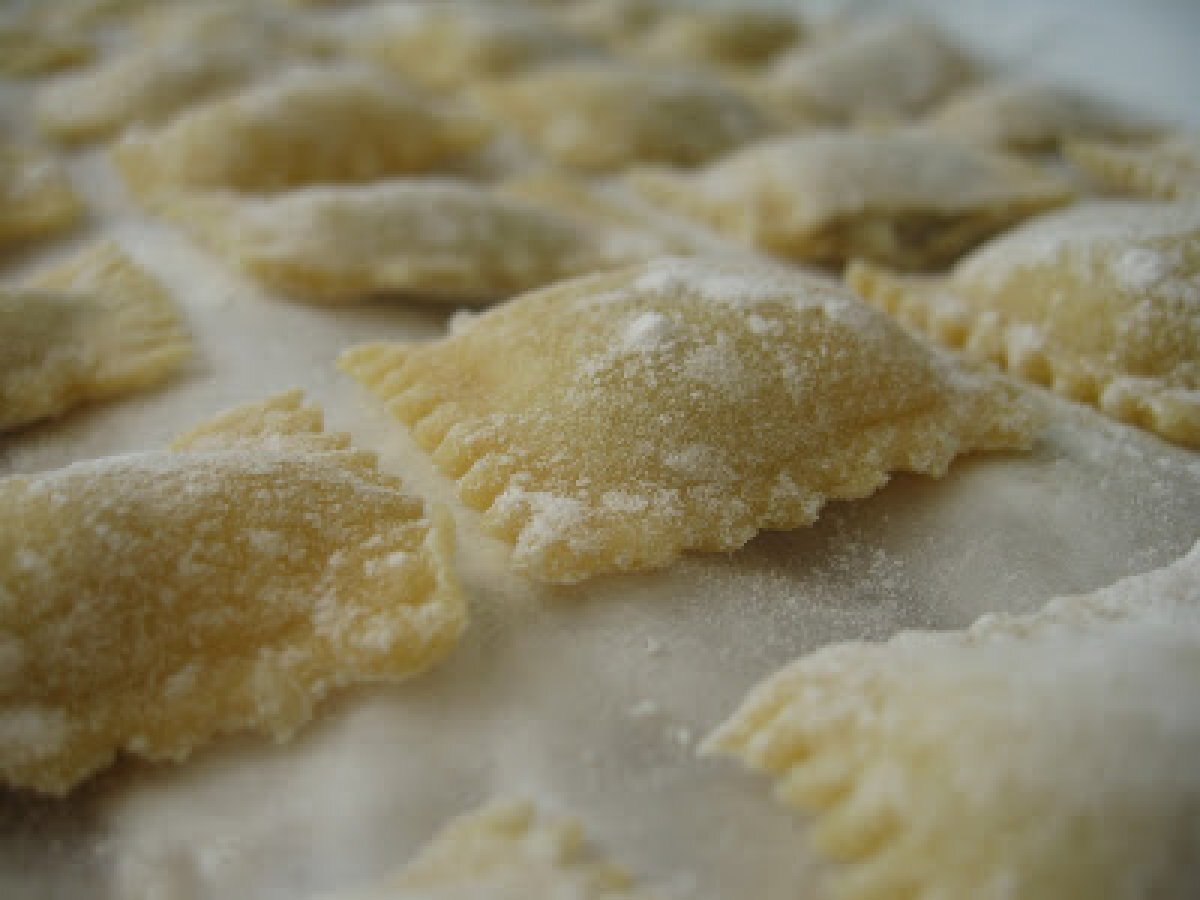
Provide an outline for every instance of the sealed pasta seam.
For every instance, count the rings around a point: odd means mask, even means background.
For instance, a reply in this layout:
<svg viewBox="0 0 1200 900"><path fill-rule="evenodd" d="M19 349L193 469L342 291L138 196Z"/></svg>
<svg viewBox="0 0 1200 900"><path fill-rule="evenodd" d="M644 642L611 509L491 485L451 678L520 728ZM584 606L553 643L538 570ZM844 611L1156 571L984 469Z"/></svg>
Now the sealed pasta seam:
<svg viewBox="0 0 1200 900"><path fill-rule="evenodd" d="M847 269L846 281L862 297L905 324L957 350L1076 401L1093 405L1116 420L1150 430L1186 447L1200 445L1200 391L1174 387L1160 379L1106 373L1090 360L1037 332L1031 324L1013 321L998 310L972 311L954 297L952 288L944 285L944 279L895 274L882 267L858 259Z"/></svg>
<svg viewBox="0 0 1200 900"><path fill-rule="evenodd" d="M1105 188L1121 193L1163 200L1183 199L1200 194L1200 190L1194 186L1189 189L1187 178L1165 160L1157 159L1153 143L1149 145L1078 140L1066 143L1062 151L1067 160ZM1200 183L1200 146L1197 150L1197 172L1193 179Z"/></svg>
<svg viewBox="0 0 1200 900"><path fill-rule="evenodd" d="M97 389L105 391L122 391L157 383L167 374L180 368L193 354L193 344L177 309L157 279L137 267L114 244L105 244L95 250L95 260L103 268L98 277L97 296L103 315L103 334L97 334L98 366L94 374Z"/></svg>
<svg viewBox="0 0 1200 900"><path fill-rule="evenodd" d="M41 160L32 152L22 148L0 147L0 165L5 171L0 173L4 182L0 186L4 201L0 211L0 242L15 242L48 237L65 231L80 222L85 214L85 207L65 171L50 159Z"/></svg>

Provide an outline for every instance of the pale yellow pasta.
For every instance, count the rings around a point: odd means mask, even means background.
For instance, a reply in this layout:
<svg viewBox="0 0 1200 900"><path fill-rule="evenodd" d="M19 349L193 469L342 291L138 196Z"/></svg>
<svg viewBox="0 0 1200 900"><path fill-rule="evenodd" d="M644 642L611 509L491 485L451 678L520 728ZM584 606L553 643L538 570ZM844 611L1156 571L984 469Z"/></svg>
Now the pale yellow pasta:
<svg viewBox="0 0 1200 900"><path fill-rule="evenodd" d="M26 287L0 290L0 431L58 415L82 403L111 397L162 383L191 355L191 344L178 313L162 286L111 243L101 243L34 279Z"/></svg>
<svg viewBox="0 0 1200 900"><path fill-rule="evenodd" d="M54 0L54 2L33 4L38 19L49 25L73 30L94 28L126 21L143 12L149 7L160 5L163 0Z"/></svg>
<svg viewBox="0 0 1200 900"><path fill-rule="evenodd" d="M595 859L587 847L581 827L574 819L547 815L528 801L495 801L449 822L403 870L372 889L337 895L336 900L461 900L468 898L504 900L649 900L649 895L633 887L631 876L612 864Z"/></svg>
<svg viewBox="0 0 1200 900"><path fill-rule="evenodd" d="M134 123L159 122L192 103L230 91L280 64L287 56L312 50L287 40L285 35L267 36L252 29L243 34L231 34L217 41L180 41L146 44L123 52L88 69L66 75L44 86L37 100L37 114L40 128L53 138L65 142L83 142L107 137Z"/></svg>
<svg viewBox="0 0 1200 900"><path fill-rule="evenodd" d="M0 142L0 245L58 234L77 224L85 209L65 170L49 155L27 147Z"/></svg>
<svg viewBox="0 0 1200 900"><path fill-rule="evenodd" d="M296 68L234 94L192 107L156 129L133 129L114 149L114 157L128 183L144 194L167 188L227 188L263 191L310 183L369 181L383 177L444 168L484 142L491 131L483 119L446 101L431 99L377 70L341 66Z"/></svg>
<svg viewBox="0 0 1200 900"><path fill-rule="evenodd" d="M466 608L450 567L452 534L447 521L426 519L420 502L403 492L400 480L377 470L374 455L353 451L347 436L322 433L320 411L303 407L298 391L220 417L175 444L173 452L150 452L83 462L55 471L0 481L0 782L60 795L124 753L152 760L181 760L218 733L253 729L283 741L311 717L314 705L333 689L354 682L402 680L431 666L453 647L465 624Z"/></svg>
<svg viewBox="0 0 1200 900"><path fill-rule="evenodd" d="M979 145L1021 152L1053 151L1066 141L1081 139L1127 140L1149 137L1162 127L1139 113L1122 105L1073 89L1027 78L1015 78L989 82L952 98L926 118L927 126L940 133Z"/></svg>
<svg viewBox="0 0 1200 900"><path fill-rule="evenodd" d="M36 76L67 69L88 62L96 51L93 42L69 29L55 27L25 18L0 19L0 73L19 77Z"/></svg>
<svg viewBox="0 0 1200 900"><path fill-rule="evenodd" d="M1024 377L1049 386L1071 398L1093 404L1115 418L1148 428L1170 440L1200 449L1200 203L1092 201L1035 220L987 244L958 263L948 276L923 278L899 275L862 263L851 268L847 278L862 295L901 320L979 358L991 360Z"/></svg>
<svg viewBox="0 0 1200 900"><path fill-rule="evenodd" d="M531 9L489 7L485 4L432 3L377 9L368 8L346 25L346 42L354 51L433 88L456 88L486 82L556 60L600 54L599 48L579 33L555 24L552 20Z"/></svg>
<svg viewBox="0 0 1200 900"><path fill-rule="evenodd" d="M1200 134L1178 134L1147 144L1114 143L1081 141L1066 145L1067 158L1103 187L1118 193L1153 199L1200 199Z"/></svg>
<svg viewBox="0 0 1200 900"><path fill-rule="evenodd" d="M1032 416L1008 386L958 367L863 304L836 282L757 261L714 258L661 260L563 283L521 296L470 321L446 338L426 345L370 344L347 351L340 365L368 388L405 424L443 472L456 480L466 504L483 512L486 529L513 545L513 565L539 580L569 583L607 572L642 570L667 565L685 550L727 551L740 547L761 530L811 525L827 500L867 497L899 469L941 476L954 456L966 450L1024 446L1033 431Z"/></svg>
<svg viewBox="0 0 1200 900"><path fill-rule="evenodd" d="M865 121L903 121L919 115L969 82L975 72L973 64L937 27L924 20L908 17L886 17L850 27L824 42L791 50L774 59L762 77L763 93L800 120L845 123Z"/></svg>
<svg viewBox="0 0 1200 900"><path fill-rule="evenodd" d="M519 133L533 149L559 166L593 173L614 172L640 162L688 166L702 163L768 132L768 117L748 99L716 77L684 70L651 69L612 62L581 62L545 66L531 72L479 88L475 95L497 120Z"/></svg>
<svg viewBox="0 0 1200 900"><path fill-rule="evenodd" d="M200 2L158 2L147 2L144 10L139 10L135 22L138 38L147 42L196 44L223 41L253 33L256 39L297 41L334 54L339 46L335 36L322 33L322 24L314 24L279 5L246 3L242 0L204 0Z"/></svg>
<svg viewBox="0 0 1200 900"><path fill-rule="evenodd" d="M664 241L656 235L608 228L509 197L464 181L429 178L412 178L349 186L308 188L264 199L213 194L164 198L159 207L169 217L263 283L299 298L322 302L344 302L382 294L399 294L454 301L488 301L572 275L651 257L662 251Z"/></svg>
<svg viewBox="0 0 1200 900"><path fill-rule="evenodd" d="M705 751L734 755L750 767L775 775L779 799L816 814L815 844L829 856L844 864L831 877L834 897L1021 900L1188 900L1200 882L1200 709L1200 544L1187 557L1165 569L1127 579L1090 595L1056 599L1033 616L986 616L964 631L904 633L883 644L850 643L823 648L790 665L753 690L730 721L707 740Z"/></svg>
<svg viewBox="0 0 1200 900"><path fill-rule="evenodd" d="M845 131L825 130L765 140L748 146L696 172L647 171L630 174L630 184L651 201L710 226L727 235L783 257L834 265L856 255L906 268L925 268L947 263L977 243L1032 214L1065 203L1071 195L1066 183L1022 161L916 131L874 135Z"/></svg>
<svg viewBox="0 0 1200 900"><path fill-rule="evenodd" d="M703 253L731 254L742 250L739 246L708 229L657 208L633 191L619 179L586 178L561 170L542 169L508 179L496 186L500 193L553 209L563 214L587 220L608 228L654 234L662 245L660 255L695 255Z"/></svg>
<svg viewBox="0 0 1200 900"><path fill-rule="evenodd" d="M568 24L624 50L648 59L690 64L747 67L764 65L770 57L799 42L804 32L798 16L790 10L736 2L698 4L687 0L584 0L566 7L562 15Z"/></svg>

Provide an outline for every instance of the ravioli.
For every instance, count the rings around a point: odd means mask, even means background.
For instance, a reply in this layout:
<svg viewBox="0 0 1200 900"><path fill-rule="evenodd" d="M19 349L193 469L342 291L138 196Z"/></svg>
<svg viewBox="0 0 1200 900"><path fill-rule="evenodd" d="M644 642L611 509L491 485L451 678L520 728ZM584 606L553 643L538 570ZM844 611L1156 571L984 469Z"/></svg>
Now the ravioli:
<svg viewBox="0 0 1200 900"><path fill-rule="evenodd" d="M263 283L299 298L319 302L344 302L382 294L400 294L452 301L488 301L576 274L647 258L660 252L662 241L652 234L606 229L466 182L448 179L412 178L362 185L309 188L266 199L214 194L164 198L158 209Z"/></svg>
<svg viewBox="0 0 1200 900"><path fill-rule="evenodd" d="M763 93L802 122L815 121L841 124L903 121L913 119L967 84L975 75L975 65L939 28L921 18L888 16L870 20L824 42L791 50L775 58L762 76Z"/></svg>
<svg viewBox="0 0 1200 900"><path fill-rule="evenodd" d="M0 20L0 73L11 76L25 77L42 75L70 68L87 62L94 56L95 48L90 40L67 29L54 27L25 18L13 17Z"/></svg>
<svg viewBox="0 0 1200 900"><path fill-rule="evenodd" d="M1095 97L1084 92L1027 78L1016 78L989 82L952 98L927 118L927 125L935 131L979 145L1020 152L1045 152L1057 150L1065 141L1088 139L1125 141L1149 137L1162 127L1141 114L1114 102Z"/></svg>
<svg viewBox="0 0 1200 900"><path fill-rule="evenodd" d="M34 279L26 288L0 289L0 431L61 414L82 403L112 397L162 383L191 355L191 343L176 309L160 284L110 242L93 246L65 264Z"/></svg>
<svg viewBox="0 0 1200 900"><path fill-rule="evenodd" d="M991 360L1026 378L1044 384L1073 399L1093 404L1112 417L1153 430L1169 440L1200 449L1200 204L1123 201L1092 201L1034 220L980 248L943 277L906 277L863 263L849 270L848 280L864 297L907 323L977 357Z"/></svg>
<svg viewBox="0 0 1200 900"><path fill-rule="evenodd" d="M569 24L624 51L649 59L666 62L748 68L763 65L769 58L801 41L804 30L798 16L787 10L734 2L697 4L683 0L585 0L567 7L562 16Z"/></svg>
<svg viewBox="0 0 1200 900"><path fill-rule="evenodd" d="M72 72L44 86L37 98L37 118L42 131L61 142L80 143L109 137L131 124L159 122L192 103L218 95L243 85L282 61L287 52L285 40L269 41L251 32L243 35L232 34L219 41L205 42L180 41L149 44L127 50L88 69Z"/></svg>
<svg viewBox="0 0 1200 900"><path fill-rule="evenodd" d="M686 166L700 164L768 131L768 118L751 101L715 77L685 70L652 69L607 62L586 62L544 66L532 72L480 88L475 95L497 120L519 133L534 150L559 166L592 173L616 172L638 162Z"/></svg>
<svg viewBox="0 0 1200 900"><path fill-rule="evenodd" d="M83 205L63 168L49 156L28 147L0 142L0 245L58 234L75 225L83 215Z"/></svg>
<svg viewBox="0 0 1200 900"><path fill-rule="evenodd" d="M1032 214L1067 202L1072 194L1064 182L1022 161L915 131L877 134L827 130L771 139L752 144L696 172L643 171L630 174L630 185L652 201L761 249L791 259L836 266L850 257L862 257L906 268L930 268L949 262L973 245Z"/></svg>
<svg viewBox="0 0 1200 900"><path fill-rule="evenodd" d="M366 10L356 18L351 18L346 28L346 44L360 54L435 89L452 89L478 85L550 62L576 57L600 55L600 48L579 33L555 24L551 19L531 9L491 8L484 4L453 4L428 3Z"/></svg>
<svg viewBox="0 0 1200 900"><path fill-rule="evenodd" d="M426 519L421 502L404 493L399 479L376 470L374 455L353 451L346 435L322 433L321 414L295 392L229 412L176 441L172 452L150 452L83 462L53 472L0 479L0 780L11 786L61 795L123 753L151 760L184 760L194 748L222 732L253 730L284 740L312 716L313 706L331 690L355 682L400 680L428 668L452 649L466 621L465 605L450 566L452 536L449 521Z"/></svg>
<svg viewBox="0 0 1200 900"><path fill-rule="evenodd" d="M338 900L452 900L456 898L485 897L489 900L530 900L534 898L587 900L649 900L649 895L633 888L631 876L609 863L596 860L587 849L580 825L574 819L548 816L527 801L495 801L451 821L404 869L375 889L338 896Z"/></svg>
<svg viewBox="0 0 1200 900"><path fill-rule="evenodd" d="M191 108L155 130L134 130L114 149L114 156L127 182L144 194L165 188L225 188L260 192L310 183L367 181L391 175L423 172L443 168L484 143L491 130L483 119L457 106L416 92L381 72L361 67L299 67L238 93Z"/></svg>
<svg viewBox="0 0 1200 900"><path fill-rule="evenodd" d="M739 246L706 228L656 208L618 179L584 178L566 171L542 169L507 179L495 187L503 195L529 201L562 214L589 221L603 227L653 235L662 244L660 255L696 255L704 253L733 254L742 250Z"/></svg>
<svg viewBox="0 0 1200 900"><path fill-rule="evenodd" d="M1152 199L1200 199L1200 135L1178 133L1147 144L1117 144L1098 141L1080 141L1066 146L1067 158L1105 188L1121 193Z"/></svg>
<svg viewBox="0 0 1200 900"><path fill-rule="evenodd" d="M567 583L606 573L666 566L684 550L728 551L742 546L760 530L808 526L827 500L861 498L878 490L895 470L941 475L958 452L1027 445L1034 419L1009 386L960 368L858 301L837 283L757 261L712 258L666 259L566 282L521 296L468 322L444 340L422 345L376 343L350 349L341 359L342 368L370 389L457 485L465 504L483 512L486 530L513 545L513 566L538 580Z"/></svg>
<svg viewBox="0 0 1200 900"><path fill-rule="evenodd" d="M256 40L282 39L289 41L297 41L334 55L339 47L335 37L322 34L322 27L294 14L281 4L249 4L235 0L207 0L200 3L172 3L148 2L143 10L139 10L134 23L138 38L146 42L197 44L222 41L252 34Z"/></svg>
<svg viewBox="0 0 1200 900"><path fill-rule="evenodd" d="M833 876L834 897L1003 898L1058 900L1065 897L1186 899L1200 882L1200 717L1200 544L1174 566L1124 580L1090 595L1056 599L1033 616L986 615L965 631L904 633L883 644L850 643L823 648L790 665L753 690L735 715L705 742L704 751L733 755L750 767L777 776L779 799L816 814L815 842L831 858L847 864Z"/></svg>
<svg viewBox="0 0 1200 900"><path fill-rule="evenodd" d="M49 25L73 30L88 29L118 24L154 5L160 4L162 0L56 0L49 4L38 4L37 14L39 19Z"/></svg>

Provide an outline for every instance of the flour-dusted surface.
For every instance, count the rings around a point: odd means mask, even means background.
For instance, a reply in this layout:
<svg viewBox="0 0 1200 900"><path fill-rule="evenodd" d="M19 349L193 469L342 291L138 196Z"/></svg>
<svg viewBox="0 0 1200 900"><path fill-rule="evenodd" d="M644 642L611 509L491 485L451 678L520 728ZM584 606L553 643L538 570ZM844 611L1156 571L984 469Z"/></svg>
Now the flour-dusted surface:
<svg viewBox="0 0 1200 900"><path fill-rule="evenodd" d="M55 160L40 153L32 147L6 143L0 145L0 244L5 245L56 234L67 230L83 216L82 206L65 172Z"/></svg>
<svg viewBox="0 0 1200 900"><path fill-rule="evenodd" d="M1200 754L1200 549L1198 543L1187 556L1166 568L1123 580L1090 595L1060 598L1030 616L987 615L965 631L906 632L882 644L852 642L824 648L799 660L755 689L731 720L709 738L705 749L734 755L751 767L775 775L779 799L817 813L816 843L846 867L835 876L835 897L910 896L1051 899L1064 897L1191 898L1200 879L1200 774L1193 762Z"/></svg>
<svg viewBox="0 0 1200 900"><path fill-rule="evenodd" d="M261 36L241 34L226 34L219 43L199 41L193 37L130 48L118 56L105 60L96 72L69 72L43 87L36 105L39 124L44 133L62 142L85 142L107 137L129 123L161 121L188 104L208 98L242 84L282 63L290 53L303 56L305 47L289 46L286 51L278 48L291 42L282 40L264 55Z"/></svg>
<svg viewBox="0 0 1200 900"><path fill-rule="evenodd" d="M0 327L6 338L0 349L0 429L8 429L59 415L87 401L107 399L161 384L177 371L192 353L192 343L182 324L180 313L159 282L137 266L113 243L99 242L64 264L39 273L25 286L0 293Z"/></svg>
<svg viewBox="0 0 1200 900"><path fill-rule="evenodd" d="M927 268L948 262L984 239L1037 212L1065 204L1072 197L1069 187L1060 179L1024 162L916 130L881 134L825 129L784 135L751 144L694 172L636 171L628 178L632 187L650 201L711 226L727 236L785 258L830 265L861 257L908 268Z"/></svg>
<svg viewBox="0 0 1200 900"><path fill-rule="evenodd" d="M1027 152L1051 152L1066 140L1101 140L1124 141L1148 138L1163 126L1137 110L1088 93L1025 77L1015 77L986 83L949 101L926 119L926 123L936 131L981 145Z"/></svg>
<svg viewBox="0 0 1200 900"><path fill-rule="evenodd" d="M217 192L167 195L150 204L254 278L300 299L322 302L347 302L387 294L470 302L488 301L575 275L659 255L665 242L652 233L617 230L508 197L461 178L396 178L363 184L311 186L269 197Z"/></svg>
<svg viewBox="0 0 1200 900"><path fill-rule="evenodd" d="M531 796L543 808L577 815L600 850L666 898L794 900L807 894L817 864L804 849L808 820L770 800L768 785L725 764L696 761L694 744L727 716L750 687L800 654L838 640L885 639L902 627L962 627L988 611L1025 612L1054 595L1087 590L1173 561L1194 542L1200 485L1197 457L1050 396L1057 422L1031 455L962 460L941 482L902 475L870 500L829 506L816 528L760 536L734 555L691 557L656 575L611 578L568 589L537 589L510 573L504 547L481 536L477 517L456 505L461 569L474 623L444 665L397 688L367 689L332 700L312 724L285 747L253 738L214 744L182 765L126 763L60 802L7 794L0 798L0 895L17 898L296 900L372 884L413 858L448 821L497 795ZM382 303L332 309L300 305L251 283L168 227L140 213L99 153L65 157L94 215L80 240L97 236L100 226L164 281L185 309L199 351L183 377L160 391L86 410L0 441L0 471L32 473L103 455L151 450L214 412L300 384L327 410L331 430L350 430L358 447L381 451L381 465L421 492L454 505L454 491L395 424L332 365L340 350L367 340L440 338L451 314L444 306ZM1041 2L1025 3L1026 15L997 21L996 4L964 1L941 10L980 42L1002 36L1017 63L1028 61L1021 35L1037 35L1040 67L1090 63L1078 76L1144 85L1151 75L1194 64L1194 53L1155 53L1156 40L1129 41L1128 33L1158 35L1166 46L1190 33L1130 3L1130 15L1146 28L1114 29L1089 1L1074 20ZM1196 77L1179 77L1133 98L1155 108L1161 90L1168 115L1188 116ZM6 284L68 254L62 244L5 258ZM4 88L5 113L23 103L29 91ZM649 321L631 339L656 340Z"/></svg>
<svg viewBox="0 0 1200 900"><path fill-rule="evenodd" d="M1012 450L1029 444L1037 419L1008 385L949 359L876 312L837 282L758 261L664 257L649 263L567 281L519 296L464 325L444 341L421 345L371 343L346 352L342 367L368 388L411 432L445 474L457 480L466 505L483 511L486 528L514 545L513 564L534 578L567 584L600 574L663 567L685 550L735 551L760 530L809 526L827 501L869 497L897 470L940 476L954 457L974 450Z"/></svg>
<svg viewBox="0 0 1200 900"><path fill-rule="evenodd" d="M498 800L458 817L446 825L403 870L370 889L326 900L466 900L530 900L651 900L651 895L635 888L629 875L617 866L600 860L593 847L587 847L582 824L576 819L544 812L528 801Z"/></svg>
<svg viewBox="0 0 1200 900"><path fill-rule="evenodd" d="M559 166L586 172L615 172L635 163L657 163L684 166L697 165L768 133L771 121L765 112L721 79L689 69L649 69L623 62L604 61L548 66L498 84L485 84L477 89L476 96L498 119L518 131L532 147Z"/></svg>
<svg viewBox="0 0 1200 900"><path fill-rule="evenodd" d="M537 13L536 9L523 9L518 5L447 3L418 8L396 3L352 12L342 24L344 38L351 50L438 90L492 81L555 61L600 55L600 47L576 31L560 27Z"/></svg>
<svg viewBox="0 0 1200 900"><path fill-rule="evenodd" d="M1189 447L1200 447L1200 202L1169 203L1090 200L1031 221L985 244L959 261L946 277L911 277L889 273L862 262L852 267L847 277L866 298L905 321L974 356L992 360L1029 379Z"/></svg>
<svg viewBox="0 0 1200 900"><path fill-rule="evenodd" d="M0 635L0 735L0 777L6 785L62 795L124 752L147 759L183 761L196 747L222 732L256 730L283 740L311 717L315 704L334 688L364 681L397 681L419 673L448 654L466 625L466 604L451 570L453 538L449 522L426 519L421 501L405 493L400 479L377 471L373 455L353 450L346 435L323 433L320 411L304 408L296 392L231 411L175 440L172 451L111 456L0 483Z"/></svg>
<svg viewBox="0 0 1200 900"><path fill-rule="evenodd" d="M485 120L446 100L425 95L398 78L364 66L342 65L295 66L233 98L220 98L194 107L160 128L131 130L117 145L113 154L129 185L142 192L175 188L227 188L251 191L273 190L318 182L362 182L397 175L443 170L492 136Z"/></svg>
<svg viewBox="0 0 1200 900"><path fill-rule="evenodd" d="M763 89L777 104L803 119L843 123L864 120L899 121L925 110L973 78L975 65L951 37L931 22L895 13L894 9L866 27L848 30L846 35L832 35L824 42L798 47L773 60L763 77Z"/></svg>
<svg viewBox="0 0 1200 900"><path fill-rule="evenodd" d="M1098 141L1082 141L1067 146L1068 157L1103 187L1116 192L1161 199L1200 198L1200 134L1170 135L1148 147L1131 147L1120 144L1108 144Z"/></svg>

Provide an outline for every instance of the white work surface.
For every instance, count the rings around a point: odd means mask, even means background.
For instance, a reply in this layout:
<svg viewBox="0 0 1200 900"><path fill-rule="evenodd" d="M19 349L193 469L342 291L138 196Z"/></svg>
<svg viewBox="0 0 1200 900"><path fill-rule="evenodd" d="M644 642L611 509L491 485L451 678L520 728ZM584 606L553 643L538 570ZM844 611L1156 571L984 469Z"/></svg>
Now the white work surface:
<svg viewBox="0 0 1200 900"><path fill-rule="evenodd" d="M183 376L151 393L96 406L0 440L0 474L34 472L93 457L160 447L174 434L226 407L299 385L326 409L329 427L348 431L424 496L453 504L459 526L460 568L473 621L461 645L432 672L402 685L349 691L320 707L315 721L286 746L252 737L219 740L181 765L124 762L60 801L0 792L0 897L144 900L299 899L364 884L403 863L448 819L496 796L525 796L579 817L598 848L664 897L780 899L809 896L817 863L806 853L804 816L772 802L769 782L726 761L697 759L697 741L734 709L747 689L794 657L831 641L881 638L907 627L958 628L988 610L1028 611L1053 594L1084 591L1169 562L1189 548L1200 532L1200 457L1050 396L1056 422L1031 454L961 459L943 481L903 476L868 501L831 505L810 530L763 535L733 555L693 555L660 574L602 579L567 589L542 589L509 572L504 547L480 534L477 516L454 501L452 488L370 398L332 365L340 349L369 338L424 339L442 334L451 309L392 302L341 309L313 308L268 295L133 205L100 151L86 151L69 162L94 212L90 227L68 240L4 259L4 276L14 278L105 232L165 281L184 309L199 352ZM1187 1L1114 4L1029 2L925 4L977 46L991 40L999 58L1071 78L1196 127L1200 5ZM3 97L12 109L25 101L19 89Z"/></svg>

